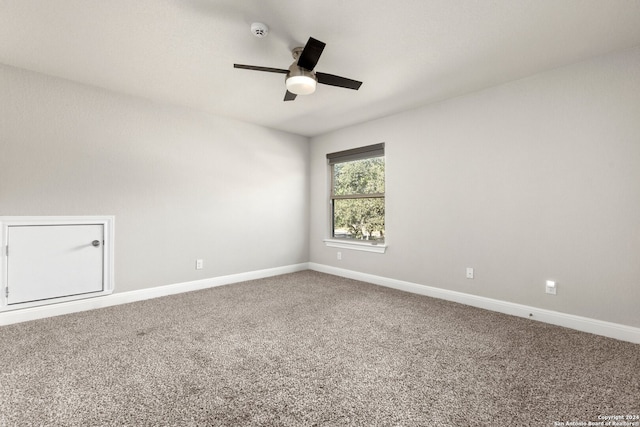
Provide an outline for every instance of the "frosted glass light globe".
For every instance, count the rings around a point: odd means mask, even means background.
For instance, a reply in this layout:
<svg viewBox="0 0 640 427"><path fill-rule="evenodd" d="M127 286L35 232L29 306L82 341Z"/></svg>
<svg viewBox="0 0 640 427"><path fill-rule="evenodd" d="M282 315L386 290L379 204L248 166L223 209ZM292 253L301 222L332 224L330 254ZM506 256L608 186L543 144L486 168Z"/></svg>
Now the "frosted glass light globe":
<svg viewBox="0 0 640 427"><path fill-rule="evenodd" d="M316 89L316 80L311 77L303 75L298 75L286 78L286 87L288 91L297 95L305 95L312 94Z"/></svg>

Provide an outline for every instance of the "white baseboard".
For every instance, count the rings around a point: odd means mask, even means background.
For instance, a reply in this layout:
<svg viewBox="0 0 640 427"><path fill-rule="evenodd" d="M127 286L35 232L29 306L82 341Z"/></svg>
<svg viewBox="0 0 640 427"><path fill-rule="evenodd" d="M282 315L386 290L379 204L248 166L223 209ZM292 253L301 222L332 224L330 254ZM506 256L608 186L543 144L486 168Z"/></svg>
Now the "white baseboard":
<svg viewBox="0 0 640 427"><path fill-rule="evenodd" d="M310 262L308 268L315 271L330 274L409 292L464 304L493 311L526 318L590 333L630 342L640 345L640 328L593 319L504 301L408 282L329 266Z"/></svg>
<svg viewBox="0 0 640 427"><path fill-rule="evenodd" d="M0 326L5 325L78 312L144 300L186 292L200 290L235 283L295 272L308 269L308 263L301 263L292 265L260 270L223 276L138 290L125 292L66 302L53 303L48 305L14 310L0 313Z"/></svg>
<svg viewBox="0 0 640 427"><path fill-rule="evenodd" d="M476 307L565 327L634 343L640 344L640 328L608 322L484 297L373 275L310 262L217 277L126 292L84 299L10 311L0 313L0 326L95 309L192 291L295 272L309 269L413 293L460 303Z"/></svg>

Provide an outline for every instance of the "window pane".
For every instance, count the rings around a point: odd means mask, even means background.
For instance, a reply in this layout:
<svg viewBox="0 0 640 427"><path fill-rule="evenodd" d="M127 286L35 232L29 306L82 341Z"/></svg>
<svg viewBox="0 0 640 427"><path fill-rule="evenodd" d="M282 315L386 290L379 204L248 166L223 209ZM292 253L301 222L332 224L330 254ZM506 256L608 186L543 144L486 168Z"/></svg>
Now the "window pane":
<svg viewBox="0 0 640 427"><path fill-rule="evenodd" d="M357 199L335 199L333 202L334 222L333 237L340 238L371 240L383 241L385 228L384 221L384 198L359 198Z"/></svg>
<svg viewBox="0 0 640 427"><path fill-rule="evenodd" d="M368 194L385 193L384 171L385 167L384 157L372 158L341 163L333 164L333 171L334 175L333 180L333 194L338 196L343 195Z"/></svg>

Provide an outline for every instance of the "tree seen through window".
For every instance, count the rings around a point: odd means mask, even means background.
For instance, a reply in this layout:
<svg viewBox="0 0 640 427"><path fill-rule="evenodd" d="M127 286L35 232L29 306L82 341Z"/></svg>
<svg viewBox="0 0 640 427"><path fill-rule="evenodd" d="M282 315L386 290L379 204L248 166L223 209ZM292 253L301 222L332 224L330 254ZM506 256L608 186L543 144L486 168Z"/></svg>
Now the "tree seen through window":
<svg viewBox="0 0 640 427"><path fill-rule="evenodd" d="M332 174L333 237L340 238L380 241L384 241L385 231L385 204L384 200L385 186L385 161L384 156L334 163L332 167Z"/></svg>

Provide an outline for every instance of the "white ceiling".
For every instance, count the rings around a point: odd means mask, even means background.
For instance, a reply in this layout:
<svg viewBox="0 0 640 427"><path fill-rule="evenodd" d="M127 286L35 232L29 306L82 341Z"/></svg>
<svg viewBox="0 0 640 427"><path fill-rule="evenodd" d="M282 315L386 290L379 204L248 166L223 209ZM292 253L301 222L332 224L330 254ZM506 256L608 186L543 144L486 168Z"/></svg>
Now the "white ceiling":
<svg viewBox="0 0 640 427"><path fill-rule="evenodd" d="M595 56L640 45L640 0L627 0L201 0L0 0L0 63L163 102L181 105L302 135L311 136L519 78ZM283 102L284 75L233 69L233 62L287 69L293 60L289 49L304 44L310 35L327 44L316 70L364 81L359 92L321 85L313 96L300 96L293 102ZM258 39L249 32L251 22L262 21L270 27L269 37Z"/></svg>

